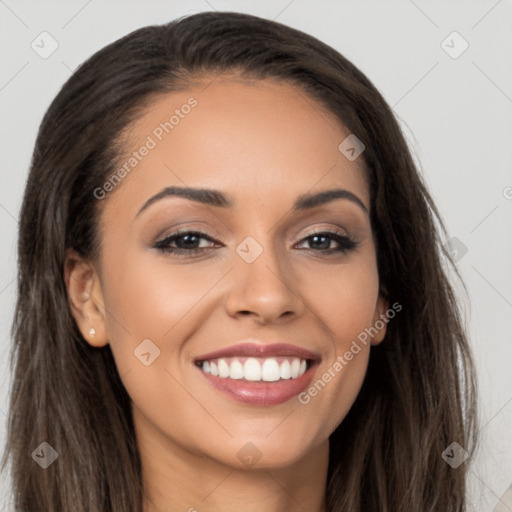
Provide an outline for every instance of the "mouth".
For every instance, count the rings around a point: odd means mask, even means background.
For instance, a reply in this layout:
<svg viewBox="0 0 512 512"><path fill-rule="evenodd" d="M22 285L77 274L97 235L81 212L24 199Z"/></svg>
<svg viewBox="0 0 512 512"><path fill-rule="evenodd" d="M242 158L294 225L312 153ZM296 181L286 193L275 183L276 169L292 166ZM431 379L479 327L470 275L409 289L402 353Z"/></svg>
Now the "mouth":
<svg viewBox="0 0 512 512"><path fill-rule="evenodd" d="M273 357L267 358L245 357L232 357L228 358L221 358L199 361L196 364L204 373L221 378L226 378L250 382L275 382L280 380L295 379L303 375L313 364L312 360L293 357Z"/></svg>
<svg viewBox="0 0 512 512"><path fill-rule="evenodd" d="M243 343L228 348L198 357L194 362L205 378L213 387L240 402L253 405L276 405L284 402L296 396L308 386L312 379L315 367L319 364L320 358L317 354L293 345L283 344L265 345L250 343Z"/></svg>

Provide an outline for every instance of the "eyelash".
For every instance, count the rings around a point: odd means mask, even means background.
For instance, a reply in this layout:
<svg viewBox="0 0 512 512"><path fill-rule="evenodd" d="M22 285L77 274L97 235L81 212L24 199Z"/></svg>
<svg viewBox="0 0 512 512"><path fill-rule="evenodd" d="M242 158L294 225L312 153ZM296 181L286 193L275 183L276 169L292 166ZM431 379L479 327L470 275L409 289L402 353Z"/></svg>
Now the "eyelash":
<svg viewBox="0 0 512 512"><path fill-rule="evenodd" d="M210 242L219 243L204 232L184 229L180 229L175 232L160 240L155 243L154 247L162 252L172 254L176 256L191 255L197 254L202 252L206 249L212 249L212 247L187 249L169 247L170 243L187 235L190 235L209 240ZM338 243L340 247L336 249L325 250L307 249L316 252L322 252L326 254L341 253L347 253L355 249L360 244L348 236L335 231L318 230L310 233L300 241L304 242L316 236L321 236L329 238Z"/></svg>

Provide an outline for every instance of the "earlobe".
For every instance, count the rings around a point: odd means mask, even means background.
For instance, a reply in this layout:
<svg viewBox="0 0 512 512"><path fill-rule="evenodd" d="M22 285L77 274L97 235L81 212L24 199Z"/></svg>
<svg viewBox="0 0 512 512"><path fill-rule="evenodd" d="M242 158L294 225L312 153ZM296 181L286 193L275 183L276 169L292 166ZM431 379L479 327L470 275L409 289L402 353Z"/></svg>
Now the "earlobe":
<svg viewBox="0 0 512 512"><path fill-rule="evenodd" d="M106 334L104 309L102 293L99 278L93 264L84 259L78 252L72 249L68 249L66 261L64 267L64 274L70 308L72 314L83 337L91 346L100 347L108 344L108 339Z"/></svg>
<svg viewBox="0 0 512 512"><path fill-rule="evenodd" d="M389 320L387 317L387 312L389 308L389 302L386 291L384 290L379 293L377 301L374 317L373 329L377 332L372 338L371 344L376 345L380 344L384 339L386 334L387 328L387 324Z"/></svg>

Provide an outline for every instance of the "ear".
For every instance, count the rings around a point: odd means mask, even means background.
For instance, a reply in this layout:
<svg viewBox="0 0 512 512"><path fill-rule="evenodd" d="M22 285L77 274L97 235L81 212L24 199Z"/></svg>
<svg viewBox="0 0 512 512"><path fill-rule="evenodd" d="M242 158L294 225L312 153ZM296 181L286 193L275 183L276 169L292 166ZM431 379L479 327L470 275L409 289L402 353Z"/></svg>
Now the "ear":
<svg viewBox="0 0 512 512"><path fill-rule="evenodd" d="M386 313L389 308L389 302L387 292L385 288L381 288L378 297L374 314L373 323L372 327L378 332L372 337L371 344L373 345L377 345L381 343L384 339L386 334L387 328L387 324L389 320Z"/></svg>
<svg viewBox="0 0 512 512"><path fill-rule="evenodd" d="M72 314L83 337L91 346L98 347L105 346L108 342L105 325L105 311L100 281L95 267L76 251L68 248L64 269L64 275Z"/></svg>

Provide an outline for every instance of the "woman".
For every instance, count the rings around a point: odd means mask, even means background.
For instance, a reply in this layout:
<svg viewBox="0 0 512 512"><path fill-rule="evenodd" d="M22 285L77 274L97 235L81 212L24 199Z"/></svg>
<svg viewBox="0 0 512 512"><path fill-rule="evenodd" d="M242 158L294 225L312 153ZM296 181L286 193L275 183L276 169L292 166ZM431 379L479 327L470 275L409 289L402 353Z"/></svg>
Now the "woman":
<svg viewBox="0 0 512 512"><path fill-rule="evenodd" d="M463 511L467 462L449 465L446 457L471 454L475 440L474 372L467 339L444 267L437 225L444 226L418 173L392 111L366 77L335 50L308 35L275 22L243 14L208 12L137 30L96 53L77 70L55 98L40 127L20 217L18 300L14 325L14 371L8 439L3 464L11 460L16 511L153 511L171 510L312 511Z"/></svg>

